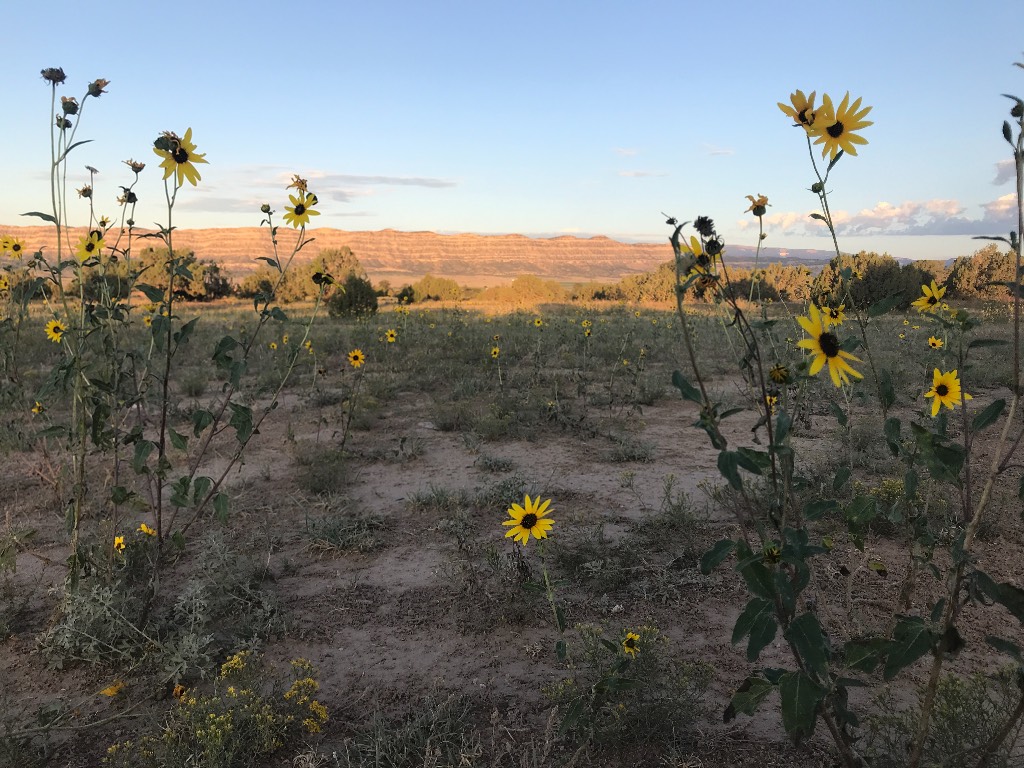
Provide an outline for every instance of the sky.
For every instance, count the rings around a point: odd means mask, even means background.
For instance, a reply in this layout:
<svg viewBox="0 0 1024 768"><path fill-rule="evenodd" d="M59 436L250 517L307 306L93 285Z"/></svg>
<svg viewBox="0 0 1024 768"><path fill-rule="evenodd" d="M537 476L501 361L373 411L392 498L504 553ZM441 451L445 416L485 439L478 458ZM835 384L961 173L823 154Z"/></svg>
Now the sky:
<svg viewBox="0 0 1024 768"><path fill-rule="evenodd" d="M263 202L283 215L292 173L307 179L320 201L315 226L357 231L389 229L449 233L604 236L631 242L659 242L670 234L663 213L684 220L711 215L728 244L756 245L758 228L745 195L767 194L766 246L831 249L825 227L807 216L817 205L806 138L777 107L797 89L864 99L874 123L860 133L869 143L837 164L827 185L842 251L875 250L903 258L953 258L982 247L971 235L1006 235L1016 224L1012 153L1000 133L1011 103L1003 93L1024 94L1024 46L1019 35L1021 0L806 3L564 0L500 2L473 0L271 3L262 0L164 3L50 0L47 4L15 3L0 12L18 53L5 57L4 184L0 186L0 226L41 223L18 214L49 207L50 92L39 70L62 66L68 78L57 94L81 98L96 77L111 80L105 95L86 101L76 139L91 139L70 154L68 186L87 183L86 165L95 167L95 213L117 218L120 186L132 180L124 159L144 161L135 220L143 227L167 220L164 185L151 142L162 132L192 129L197 151L207 156L199 186L182 188L173 213L178 227L258 226ZM71 196L70 223L88 224L88 203Z"/></svg>

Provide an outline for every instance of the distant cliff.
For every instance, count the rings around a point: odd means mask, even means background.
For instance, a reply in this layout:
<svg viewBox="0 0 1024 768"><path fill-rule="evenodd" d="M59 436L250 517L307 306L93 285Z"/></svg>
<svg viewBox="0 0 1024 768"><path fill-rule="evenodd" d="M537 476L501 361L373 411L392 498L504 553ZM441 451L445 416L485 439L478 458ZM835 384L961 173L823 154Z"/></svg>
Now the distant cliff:
<svg viewBox="0 0 1024 768"><path fill-rule="evenodd" d="M522 274L532 274L563 282L616 281L627 275L650 271L673 258L668 238L662 243L624 243L603 236L584 238L568 236L537 238L515 235L438 234L431 232L403 232L390 229L352 232L320 228L307 231L307 236L315 239L299 253L299 259L310 259L321 249L350 247L373 280L413 280L428 273L475 285L500 284ZM245 228L183 229L174 231L174 247L192 249L200 259L213 259L237 279L265 263L254 259L274 255L266 227ZM0 233L20 238L29 253L44 247L47 254L56 253L56 239L53 227L0 227ZM777 261L815 266L828 261L828 252L764 248L761 255L761 264ZM752 264L755 248L745 246L727 246L727 255L735 266ZM278 232L281 255L286 255L295 244L296 231L282 227ZM154 239L138 240L138 249L157 243ZM116 229L107 234L108 245L116 238ZM84 230L77 230L72 236L73 244Z"/></svg>

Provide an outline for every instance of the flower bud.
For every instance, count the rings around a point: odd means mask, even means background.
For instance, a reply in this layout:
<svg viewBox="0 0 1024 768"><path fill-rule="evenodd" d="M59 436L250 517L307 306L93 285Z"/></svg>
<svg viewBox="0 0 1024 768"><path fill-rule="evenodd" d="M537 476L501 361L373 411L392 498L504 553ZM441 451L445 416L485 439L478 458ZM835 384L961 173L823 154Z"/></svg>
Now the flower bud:
<svg viewBox="0 0 1024 768"><path fill-rule="evenodd" d="M83 187L77 190L79 197L88 199L92 197L93 191L91 185L84 185Z"/></svg>
<svg viewBox="0 0 1024 768"><path fill-rule="evenodd" d="M262 214L269 215L272 213L271 206L265 202L260 209Z"/></svg>
<svg viewBox="0 0 1024 768"><path fill-rule="evenodd" d="M74 115L78 113L79 109L79 105L76 98L61 96L61 104L62 110L65 115Z"/></svg>
<svg viewBox="0 0 1024 768"><path fill-rule="evenodd" d="M99 78L88 85L87 96L97 97L106 92L105 89L108 84L109 86L109 81L103 78Z"/></svg>
<svg viewBox="0 0 1024 768"><path fill-rule="evenodd" d="M816 182L812 184L811 191L816 194L821 194L824 189L824 184L820 182Z"/></svg>

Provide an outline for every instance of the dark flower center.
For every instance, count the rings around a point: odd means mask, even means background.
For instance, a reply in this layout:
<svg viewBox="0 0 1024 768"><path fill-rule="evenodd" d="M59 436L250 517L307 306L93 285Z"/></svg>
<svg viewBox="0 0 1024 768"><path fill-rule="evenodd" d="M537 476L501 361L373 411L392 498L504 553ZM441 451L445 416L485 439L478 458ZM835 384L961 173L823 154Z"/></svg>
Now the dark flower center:
<svg viewBox="0 0 1024 768"><path fill-rule="evenodd" d="M829 358L833 358L838 356L840 349L840 344L838 339L834 334L826 332L821 334L818 340L822 351L825 356Z"/></svg>
<svg viewBox="0 0 1024 768"><path fill-rule="evenodd" d="M945 384L939 384L935 389L937 397L944 398L949 394L949 387Z"/></svg>
<svg viewBox="0 0 1024 768"><path fill-rule="evenodd" d="M85 250L90 253L94 251L96 246L96 242L90 241L85 244Z"/></svg>
<svg viewBox="0 0 1024 768"><path fill-rule="evenodd" d="M937 304L938 302L938 298L933 295L927 297L927 303L931 305Z"/></svg>
<svg viewBox="0 0 1024 768"><path fill-rule="evenodd" d="M189 153L183 148L180 146L173 151L172 156L176 163L181 164L187 163L189 160Z"/></svg>
<svg viewBox="0 0 1024 768"><path fill-rule="evenodd" d="M22 249L22 245L19 243L14 243L11 247L12 252L15 253L19 253Z"/></svg>
<svg viewBox="0 0 1024 768"><path fill-rule="evenodd" d="M844 131L844 127L841 122L837 121L835 124L827 128L826 131L830 137L834 138L838 138L843 135Z"/></svg>
<svg viewBox="0 0 1024 768"><path fill-rule="evenodd" d="M797 113L797 118L799 123L806 124L811 124L807 117L808 108L804 108Z"/></svg>
<svg viewBox="0 0 1024 768"><path fill-rule="evenodd" d="M628 650L634 650L637 645L637 641L632 637L626 639L623 643L624 647Z"/></svg>
<svg viewBox="0 0 1024 768"><path fill-rule="evenodd" d="M838 318L840 314L839 310L833 308L829 310L829 314L832 319L838 319Z"/></svg>
<svg viewBox="0 0 1024 768"><path fill-rule="evenodd" d="M304 214L306 210L305 206L301 202L294 207L294 213L296 216L300 216Z"/></svg>
<svg viewBox="0 0 1024 768"><path fill-rule="evenodd" d="M526 513L520 521L520 526L524 529L528 530L533 528L537 524L538 520L537 515L533 513Z"/></svg>

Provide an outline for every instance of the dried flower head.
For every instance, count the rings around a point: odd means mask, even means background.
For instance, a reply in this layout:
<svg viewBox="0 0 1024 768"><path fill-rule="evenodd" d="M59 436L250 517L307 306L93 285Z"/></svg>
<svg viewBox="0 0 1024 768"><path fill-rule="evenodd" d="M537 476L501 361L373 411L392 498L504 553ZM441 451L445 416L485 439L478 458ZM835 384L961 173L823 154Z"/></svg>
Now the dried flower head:
<svg viewBox="0 0 1024 768"><path fill-rule="evenodd" d="M712 237L715 233L714 221L709 217L705 216L698 216L694 223L694 227L697 232L704 237Z"/></svg>
<svg viewBox="0 0 1024 768"><path fill-rule="evenodd" d="M117 200L120 205L130 204L134 204L138 202L138 199L136 195L130 188L122 186L123 194L118 197ZM130 226L131 222L129 222Z"/></svg>
<svg viewBox="0 0 1024 768"><path fill-rule="evenodd" d="M131 159L122 162L125 164L137 175L145 168L145 163L140 162Z"/></svg>
<svg viewBox="0 0 1024 768"><path fill-rule="evenodd" d="M56 127L61 130L66 130L72 127L72 122L62 115L57 115L55 122Z"/></svg>
<svg viewBox="0 0 1024 768"><path fill-rule="evenodd" d="M62 68L46 68L41 70L41 76L54 86L63 84L66 79L66 76Z"/></svg>
<svg viewBox="0 0 1024 768"><path fill-rule="evenodd" d="M79 105L75 97L69 97L61 96L61 106L62 110L65 115L74 115L78 113L79 109Z"/></svg>
<svg viewBox="0 0 1024 768"><path fill-rule="evenodd" d="M87 184L77 190L79 197L88 199L92 197L93 190L90 185Z"/></svg>
<svg viewBox="0 0 1024 768"><path fill-rule="evenodd" d="M99 77L88 85L87 96L97 97L106 92L105 90L106 86L110 84L110 81Z"/></svg>
<svg viewBox="0 0 1024 768"><path fill-rule="evenodd" d="M286 189L295 188L302 192L308 192L308 181L293 173L292 183L287 186Z"/></svg>

